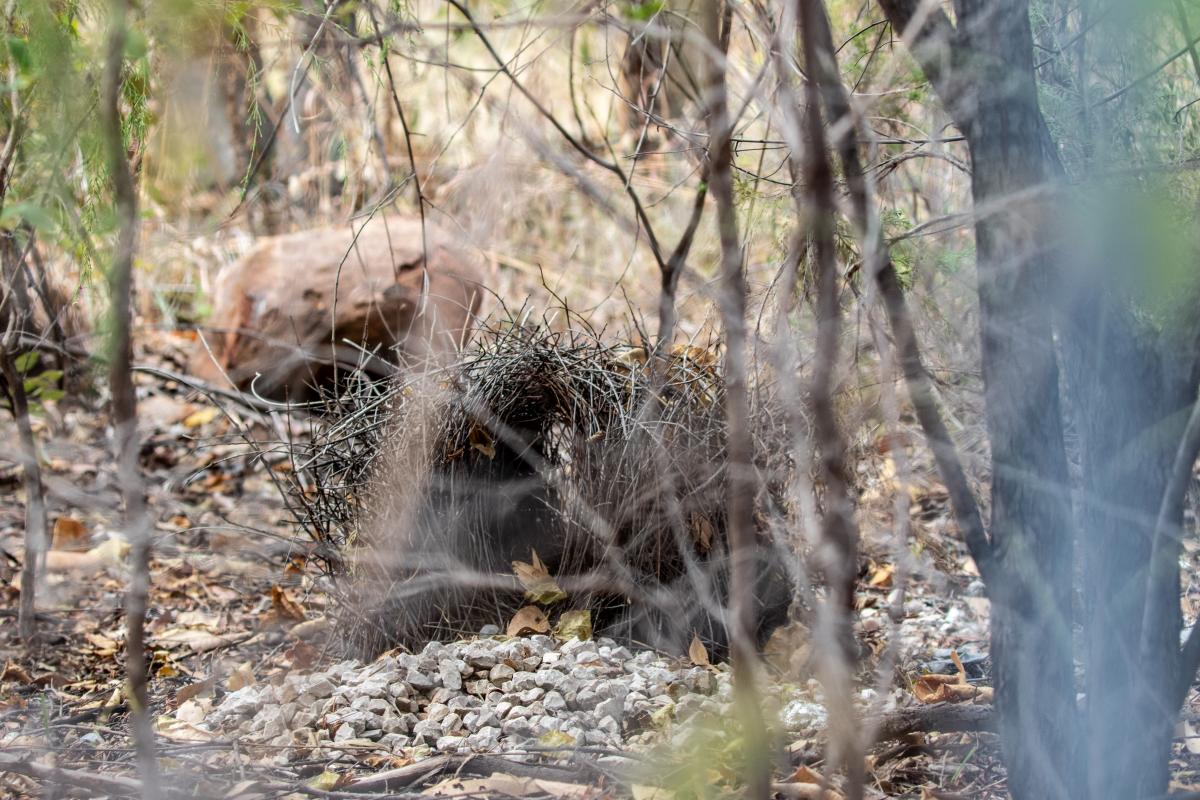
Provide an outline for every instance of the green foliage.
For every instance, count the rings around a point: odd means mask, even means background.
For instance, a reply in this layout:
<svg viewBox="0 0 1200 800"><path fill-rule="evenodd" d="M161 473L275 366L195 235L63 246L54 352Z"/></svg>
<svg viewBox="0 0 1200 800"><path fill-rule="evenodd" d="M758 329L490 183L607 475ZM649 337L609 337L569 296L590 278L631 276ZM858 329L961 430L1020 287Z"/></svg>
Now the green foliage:
<svg viewBox="0 0 1200 800"><path fill-rule="evenodd" d="M65 393L59 387L64 372L57 369L46 369L36 371L40 361L40 353L36 351L28 351L18 355L14 360L14 366L22 381L25 394L32 410L36 410L42 402L61 400Z"/></svg>
<svg viewBox="0 0 1200 800"><path fill-rule="evenodd" d="M1200 151L1200 120L1192 103L1200 96L1200 68L1187 52L1185 26L1193 38L1200 27L1200 2L1161 3L1137 1L1096 7L1087 40L1086 63L1081 69L1074 47L1069 58L1048 58L1039 75L1040 103L1065 167L1076 187L1063 201L1071 220L1070 238L1080 260L1104 272L1104 285L1133 300L1136 313L1156 329L1172 328L1194 314L1194 303L1200 291L1200 243L1194 233L1195 209L1200 201L1200 177L1194 171L1170 169L1170 163ZM1048 52L1054 52L1070 32L1052 23L1061 14L1049 4L1035 3L1033 15L1036 36Z"/></svg>
<svg viewBox="0 0 1200 800"><path fill-rule="evenodd" d="M621 16L630 21L643 23L647 23L662 11L664 7L664 0L642 0L638 2L624 2L619 5Z"/></svg>
<svg viewBox="0 0 1200 800"><path fill-rule="evenodd" d="M646 778L646 784L660 787L676 800L697 800L735 795L742 787L745 765L749 759L749 739L743 734L740 723L734 716L699 714L682 723L672 720L672 706L666 706L653 716L651 725L669 730L679 725L686 731L684 736L672 735L670 745L663 745L648 762L656 765L655 774Z"/></svg>

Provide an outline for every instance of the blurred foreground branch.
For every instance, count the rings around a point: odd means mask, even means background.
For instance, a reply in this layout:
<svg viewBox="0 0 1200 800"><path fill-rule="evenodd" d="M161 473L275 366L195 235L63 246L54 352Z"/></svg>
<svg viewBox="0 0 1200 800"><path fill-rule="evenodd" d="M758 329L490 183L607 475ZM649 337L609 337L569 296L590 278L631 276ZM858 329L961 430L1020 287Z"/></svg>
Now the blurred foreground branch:
<svg viewBox="0 0 1200 800"><path fill-rule="evenodd" d="M153 727L150 716L145 649L145 620L149 588L150 536L151 526L138 457L136 394L132 380L131 301L133 278L132 274L138 222L136 189L123 134L121 109L122 75L131 0L113 0L109 24L101 109L104 135L119 221L117 241L109 276L111 293L112 339L109 376L119 485L125 506L125 529L131 545L132 572L126 600L126 668L131 696L133 732L142 784L142 797L154 799L160 796Z"/></svg>

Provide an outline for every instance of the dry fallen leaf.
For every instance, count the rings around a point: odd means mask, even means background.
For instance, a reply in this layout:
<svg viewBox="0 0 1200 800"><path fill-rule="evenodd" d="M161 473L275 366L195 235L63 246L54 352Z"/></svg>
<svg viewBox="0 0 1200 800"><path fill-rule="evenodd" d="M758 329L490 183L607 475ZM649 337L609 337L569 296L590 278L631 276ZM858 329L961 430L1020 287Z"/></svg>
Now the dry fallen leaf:
<svg viewBox="0 0 1200 800"><path fill-rule="evenodd" d="M473 426L468 435L468 440L471 448L478 451L489 459L495 459L496 452L493 439L489 432L480 425Z"/></svg>
<svg viewBox="0 0 1200 800"><path fill-rule="evenodd" d="M545 613L535 606L525 606L517 611L508 625L506 632L508 636L520 636L540 634L549 634L551 629Z"/></svg>
<svg viewBox="0 0 1200 800"><path fill-rule="evenodd" d="M331 623L327 617L322 616L313 619L300 622L291 628L288 632L288 637L295 640L310 640L324 633L330 629Z"/></svg>
<svg viewBox="0 0 1200 800"><path fill-rule="evenodd" d="M871 572L868 582L869 586L875 588L889 588L892 586L895 569L895 565L891 564L884 564L882 565L875 565Z"/></svg>
<svg viewBox="0 0 1200 800"><path fill-rule="evenodd" d="M349 782L349 774L340 774L326 770L307 781L307 787L324 792L328 792L345 785Z"/></svg>
<svg viewBox="0 0 1200 800"><path fill-rule="evenodd" d="M123 539L115 537L108 539L85 552L58 551L52 550L45 554L47 570L55 571L98 572L107 567L121 565L130 548L129 543Z"/></svg>
<svg viewBox="0 0 1200 800"><path fill-rule="evenodd" d="M771 786L773 794L785 800L843 800L844 795L832 789L822 790L819 784L801 783L776 783Z"/></svg>
<svg viewBox="0 0 1200 800"><path fill-rule="evenodd" d="M561 640L573 639L584 640L591 640L593 632L590 610L568 610L561 614L554 629L554 636Z"/></svg>
<svg viewBox="0 0 1200 800"><path fill-rule="evenodd" d="M174 719L191 724L199 724L203 723L208 713L211 709L212 703L211 699L198 700L192 699L180 704L174 715Z"/></svg>
<svg viewBox="0 0 1200 800"><path fill-rule="evenodd" d="M691 515L690 523L690 527L693 539L697 546L700 553L704 554L710 551L715 532L714 527L711 521L706 515L695 513Z"/></svg>
<svg viewBox="0 0 1200 800"><path fill-rule="evenodd" d="M699 639L698 634L694 634L688 649L688 655L693 665L700 666L711 666L711 661L703 642Z"/></svg>
<svg viewBox="0 0 1200 800"><path fill-rule="evenodd" d="M291 626L291 624L305 621L305 613L303 607L297 602L288 596L287 592L281 587L274 584L271 588L271 597L272 605L271 609L263 618L262 623L263 627Z"/></svg>
<svg viewBox="0 0 1200 800"><path fill-rule="evenodd" d="M228 691L236 691L242 688L255 685L257 681L254 675L253 670L249 662L244 662L232 671L225 682L225 686Z"/></svg>
<svg viewBox="0 0 1200 800"><path fill-rule="evenodd" d="M183 419L183 425L188 428L197 428L212 422L221 412L215 407L206 407L192 413Z"/></svg>
<svg viewBox="0 0 1200 800"><path fill-rule="evenodd" d="M775 785L776 792L784 797L819 800L842 800L843 796L840 792L828 787L822 793L823 777L805 765L801 765L793 773L785 783Z"/></svg>
<svg viewBox="0 0 1200 800"><path fill-rule="evenodd" d="M175 701L181 704L186 702L213 689L215 682L212 676L181 687L175 693Z"/></svg>
<svg viewBox="0 0 1200 800"><path fill-rule="evenodd" d="M569 800L582 800L586 798L603 796L598 789L590 785L565 783L558 781L540 779L534 778L536 785L543 793L555 798L565 798Z"/></svg>
<svg viewBox="0 0 1200 800"><path fill-rule="evenodd" d="M139 399L138 406L138 416L141 423L155 429L161 429L166 428L187 416L194 410L194 406L169 395L161 394L152 394L147 397Z"/></svg>
<svg viewBox="0 0 1200 800"><path fill-rule="evenodd" d="M158 735L170 740L184 742L207 742L215 738L216 733L202 729L195 724L175 717L167 716L160 716L155 722L155 730Z"/></svg>
<svg viewBox="0 0 1200 800"><path fill-rule="evenodd" d="M542 747L551 748L574 748L578 743L577 739L572 735L560 730L552 730L538 737L537 741Z"/></svg>
<svg viewBox="0 0 1200 800"><path fill-rule="evenodd" d="M233 644L248 638L248 634L242 633L237 633L218 635L209 631L176 627L165 631L152 638L156 646L172 648L177 647L188 647L198 654Z"/></svg>
<svg viewBox="0 0 1200 800"><path fill-rule="evenodd" d="M226 796L232 800L256 800L259 798L265 797L273 793L269 791L263 781L255 779L247 779L240 782L229 788Z"/></svg>
<svg viewBox="0 0 1200 800"><path fill-rule="evenodd" d="M524 797L540 793L537 783L533 778L519 778L506 773L495 773L485 778L448 778L424 790L423 795L433 797L453 797L458 798L481 797Z"/></svg>
<svg viewBox="0 0 1200 800"><path fill-rule="evenodd" d="M988 703L992 702L994 693L992 687L981 687L972 685L968 682L966 672L956 652L952 649L951 658L958 670L955 675L927 674L916 679L912 686L913 695L920 703L929 704L943 702L960 703L967 702Z"/></svg>
<svg viewBox="0 0 1200 800"><path fill-rule="evenodd" d="M51 549L57 551L87 551L90 546L90 535L87 527L82 521L70 516L61 516L54 520Z"/></svg>
<svg viewBox="0 0 1200 800"><path fill-rule="evenodd" d="M549 605L566 599L567 595L556 583L546 567L540 560L535 550L531 552L531 563L516 561L512 562L513 572L524 589L526 600L542 605Z"/></svg>
<svg viewBox="0 0 1200 800"><path fill-rule="evenodd" d="M671 353L675 358L689 360L698 365L703 366L711 366L717 363L717 356L715 352L708 349L693 345L676 344L672 348Z"/></svg>
<svg viewBox="0 0 1200 800"><path fill-rule="evenodd" d="M0 674L0 683L7 682L18 682L24 684L32 684L33 680L27 671L19 665L11 661L5 663L3 671Z"/></svg>
<svg viewBox="0 0 1200 800"><path fill-rule="evenodd" d="M122 645L117 641L111 638L95 632L88 632L83 635L86 641L95 648L95 654L103 658L111 656L123 650Z"/></svg>
<svg viewBox="0 0 1200 800"><path fill-rule="evenodd" d="M284 653L285 657L291 662L292 666L301 669L305 669L310 667L317 663L321 658L322 652L310 644L304 641L297 641L293 646L287 649Z"/></svg>

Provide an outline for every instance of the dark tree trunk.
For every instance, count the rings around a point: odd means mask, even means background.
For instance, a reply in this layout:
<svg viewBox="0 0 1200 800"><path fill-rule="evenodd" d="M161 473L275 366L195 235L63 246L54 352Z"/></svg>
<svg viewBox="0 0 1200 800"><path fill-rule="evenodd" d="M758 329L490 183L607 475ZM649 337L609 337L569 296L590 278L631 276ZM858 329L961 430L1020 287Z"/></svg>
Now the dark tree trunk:
<svg viewBox="0 0 1200 800"><path fill-rule="evenodd" d="M982 363L993 468L991 530L994 575L988 586L992 601L992 646L999 721L1012 795L1018 798L1067 798L1083 796L1077 761L1078 714L1075 701L1072 600L1074 531L1059 389L1059 373L1051 322L1054 255L1051 244L1056 237L1047 190L1051 174L1044 145L1045 131L1037 100L1027 0L957 0L957 30L941 10L923 8L917 0L881 0L881 6L906 40L969 143L972 158Z"/></svg>
<svg viewBox="0 0 1200 800"><path fill-rule="evenodd" d="M1158 796L1167 791L1167 761L1176 713L1173 688L1178 681L1181 617L1178 561L1182 508L1174 508L1165 543L1170 564L1148 593L1147 580L1157 519L1192 397L1184 369L1174 368L1153 332L1141 329L1118 300L1093 287L1105 283L1092 262L1076 282L1079 287L1067 312L1062 339L1073 414L1079 434L1082 475L1079 509L1084 576L1087 752L1081 754L1090 785L1088 797L1124 798ZM1148 601L1157 613L1145 615Z"/></svg>
<svg viewBox="0 0 1200 800"><path fill-rule="evenodd" d="M1115 263L1121 223L1103 228L1089 252L1077 241L1070 254L1054 250L1068 227L1051 212L1063 204L1061 170L1037 104L1028 0L956 0L957 29L940 9L919 9L919 0L879 0L966 136L972 154L984 381L993 464L991 536L996 563L987 584L993 600L993 649L998 707L1012 794L1018 798L1067 797L1126 799L1164 794L1172 730L1189 667L1181 657L1178 560L1184 483L1195 454L1179 441L1195 394L1194 342L1142 329L1121 291L1123 264ZM1072 517L1057 363L1064 364L1081 459L1077 517L1081 532L1086 715L1076 711L1073 654L1072 588L1074 580Z"/></svg>
<svg viewBox="0 0 1200 800"><path fill-rule="evenodd" d="M1043 127L1034 79L1031 32L1026 0L961 0L957 5L960 41L973 57L974 113L965 126L972 156L981 326L982 363L993 469L991 530L1000 580L992 586L992 642L997 701L1012 795L1019 798L1080 796L1076 764L1077 718L1072 647L1073 524L1059 390L1059 375L1052 331L1053 243L1057 236L1045 191L1050 177L1042 147Z"/></svg>

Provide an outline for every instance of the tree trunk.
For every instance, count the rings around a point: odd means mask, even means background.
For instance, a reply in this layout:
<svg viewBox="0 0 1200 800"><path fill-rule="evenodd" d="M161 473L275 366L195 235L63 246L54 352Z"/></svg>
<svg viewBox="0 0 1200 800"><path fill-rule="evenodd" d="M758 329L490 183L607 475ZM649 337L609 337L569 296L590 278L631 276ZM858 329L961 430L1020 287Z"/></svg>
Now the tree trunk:
<svg viewBox="0 0 1200 800"><path fill-rule="evenodd" d="M957 4L960 42L971 53L975 108L966 128L972 156L981 329L982 363L993 466L991 531L1000 579L992 589L992 641L996 696L1011 792L1017 798L1065 798L1081 796L1076 756L1077 722L1072 641L1073 529L1055 347L1051 328L1052 248L1056 235L1045 193L1049 175L1042 148L1043 128L1034 79L1031 31L1026 0L962 0Z"/></svg>
<svg viewBox="0 0 1200 800"><path fill-rule="evenodd" d="M1181 617L1178 561L1182 506L1175 508L1164 543L1171 566L1163 571L1156 586L1146 589L1157 518L1191 402L1185 369L1174 369L1150 330L1141 330L1119 300L1094 287L1109 283L1092 262L1076 279L1077 290L1068 309L1062 339L1074 416L1080 440L1082 475L1079 512L1084 573L1087 753L1081 753L1090 785L1088 796L1119 798L1158 796L1167 793L1167 761L1177 708L1173 697L1178 678ZM1152 603L1155 613L1146 615L1146 602Z"/></svg>
<svg viewBox="0 0 1200 800"><path fill-rule="evenodd" d="M1067 227L1051 212L1064 199L1047 191L1062 174L1037 104L1028 0L956 0L957 29L941 9L925 7L917 0L879 0L968 140L972 157L984 380L993 464L991 533L996 565L988 586L993 602L992 634L998 708L1011 792L1017 798L1054 797L1129 798L1165 793L1171 734L1183 682L1178 640L1180 627L1178 559L1182 503L1163 500L1196 379L1187 374L1191 352L1168 361L1175 348L1137 323L1118 293L1111 253L1129 250L1112 246L1111 226L1086 253L1077 242L1071 259L1054 249ZM1072 591L1074 579L1072 515L1057 364L1063 358L1082 455L1078 517L1084 550L1086 717L1081 720L1074 698ZM1151 586L1147 587L1155 539L1163 552ZM1061 321L1059 343L1053 338L1052 320Z"/></svg>

